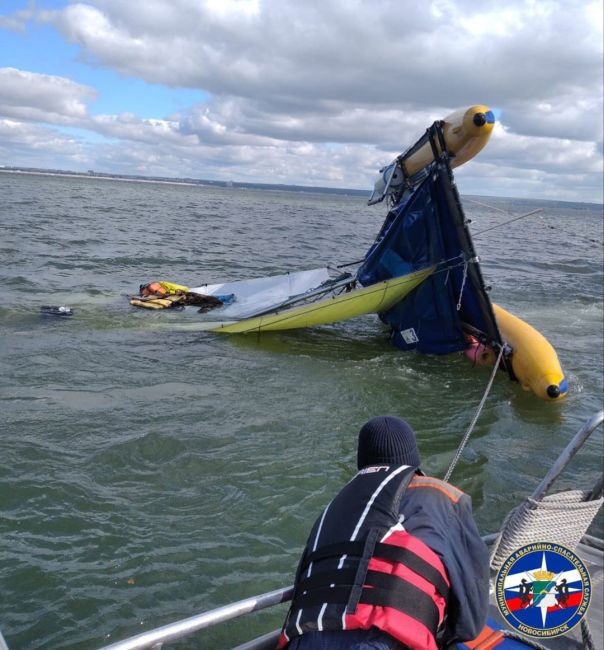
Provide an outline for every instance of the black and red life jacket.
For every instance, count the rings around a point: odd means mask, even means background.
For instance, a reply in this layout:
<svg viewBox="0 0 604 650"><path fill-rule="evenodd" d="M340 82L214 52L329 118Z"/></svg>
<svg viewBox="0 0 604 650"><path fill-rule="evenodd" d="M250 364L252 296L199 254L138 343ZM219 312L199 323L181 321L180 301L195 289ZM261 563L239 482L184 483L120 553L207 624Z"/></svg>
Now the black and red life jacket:
<svg viewBox="0 0 604 650"><path fill-rule="evenodd" d="M285 648L291 639L307 632L379 628L412 649L435 650L439 647L435 638L444 618L449 591L449 581L441 560L424 542L404 530L399 512L401 498L415 471L414 467L381 465L364 468L339 492L314 525L298 568L292 602L277 648Z"/></svg>

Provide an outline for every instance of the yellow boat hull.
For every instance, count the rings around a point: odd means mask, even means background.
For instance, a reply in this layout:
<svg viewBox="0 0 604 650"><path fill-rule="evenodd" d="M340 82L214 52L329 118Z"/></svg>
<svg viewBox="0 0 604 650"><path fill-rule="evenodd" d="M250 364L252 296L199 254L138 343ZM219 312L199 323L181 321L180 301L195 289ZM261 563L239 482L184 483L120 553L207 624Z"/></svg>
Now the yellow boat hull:
<svg viewBox="0 0 604 650"><path fill-rule="evenodd" d="M513 350L511 361L514 374L525 390L534 392L540 398L549 401L562 399L567 393L568 385L560 365L556 351L546 338L529 324L493 303L494 312L503 340L509 344Z"/></svg>
<svg viewBox="0 0 604 650"><path fill-rule="evenodd" d="M208 327L209 331L232 334L241 333L275 331L311 327L346 320L363 314L376 313L388 310L424 281L434 270L434 266L426 269L378 283L335 296L322 299L309 304L284 309L260 316L229 323L221 323L213 327Z"/></svg>

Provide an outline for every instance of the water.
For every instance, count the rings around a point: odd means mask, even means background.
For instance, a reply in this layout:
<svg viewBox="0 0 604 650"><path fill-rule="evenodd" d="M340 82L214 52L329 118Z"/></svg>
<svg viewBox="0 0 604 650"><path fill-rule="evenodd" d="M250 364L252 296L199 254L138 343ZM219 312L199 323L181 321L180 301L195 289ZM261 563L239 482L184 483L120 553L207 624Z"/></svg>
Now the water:
<svg viewBox="0 0 604 650"><path fill-rule="evenodd" d="M383 212L354 197L0 174L2 282L0 358L2 413L0 488L0 627L11 648L93 648L233 600L290 584L311 521L353 471L357 429L371 416L388 413L406 417L416 428L427 472L443 476L483 394L491 369L475 369L459 354L441 358L399 353L388 344L385 329L374 315L308 331L232 337L189 331L176 314L131 309L126 298L143 281L163 279L190 284L238 279L355 260L362 256L381 224ZM481 531L494 532L506 512L532 490L572 434L602 405L602 212L598 207L490 198L489 205L519 214L544 206L544 212L474 238L493 299L543 331L556 348L572 388L562 403L545 404L499 375L465 453L451 480L472 496ZM228 648L251 635L279 627L283 610L202 634L180 647ZM558 486L591 486L599 473L603 434L597 432ZM465 208L475 233L507 219L502 213L466 199ZM44 304L72 306L72 319L43 318L38 309Z"/></svg>

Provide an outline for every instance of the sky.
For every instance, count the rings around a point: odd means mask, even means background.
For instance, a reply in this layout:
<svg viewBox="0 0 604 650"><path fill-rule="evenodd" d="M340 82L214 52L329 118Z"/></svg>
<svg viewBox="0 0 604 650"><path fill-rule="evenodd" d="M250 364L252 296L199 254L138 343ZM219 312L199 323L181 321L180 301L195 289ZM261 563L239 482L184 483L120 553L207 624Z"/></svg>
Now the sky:
<svg viewBox="0 0 604 650"><path fill-rule="evenodd" d="M430 124L459 108L486 103L498 118L490 143L475 159L456 169L455 176L461 193L603 203L603 0L481 0L86 0L0 0L0 164L142 175L371 189L379 169L416 141Z"/></svg>

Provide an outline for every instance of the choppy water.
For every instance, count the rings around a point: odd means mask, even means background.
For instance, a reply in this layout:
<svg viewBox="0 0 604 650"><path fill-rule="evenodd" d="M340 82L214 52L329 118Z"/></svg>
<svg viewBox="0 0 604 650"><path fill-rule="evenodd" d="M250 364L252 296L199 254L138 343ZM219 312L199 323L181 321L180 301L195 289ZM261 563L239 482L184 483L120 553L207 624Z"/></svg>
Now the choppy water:
<svg viewBox="0 0 604 650"><path fill-rule="evenodd" d="M357 428L371 416L388 413L407 417L416 429L428 472L443 475L484 391L491 369L475 369L460 355L438 358L400 353L389 345L384 328L374 315L314 330L230 338L180 329L178 314L132 310L125 297L146 280L165 279L188 284L245 278L361 258L382 222L383 209L366 207L363 198L0 174L1 228L0 384L2 408L0 486L0 627L11 648L94 648L152 627L253 594L289 584L311 521L353 470ZM500 375L452 481L473 496L477 520L485 533L495 531L503 515L535 486L568 439L603 402L602 211L599 207L494 199L487 203L520 214L543 205L544 212L474 238L494 300L542 330L556 347L572 387L568 400L544 404ZM280 625L281 612L199 635L185 647L224 648ZM592 485L600 469L603 434L597 433L559 485ZM475 233L507 219L504 214L465 200ZM76 312L71 320L43 319L38 310L44 304L68 304Z"/></svg>

